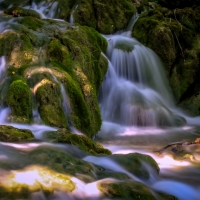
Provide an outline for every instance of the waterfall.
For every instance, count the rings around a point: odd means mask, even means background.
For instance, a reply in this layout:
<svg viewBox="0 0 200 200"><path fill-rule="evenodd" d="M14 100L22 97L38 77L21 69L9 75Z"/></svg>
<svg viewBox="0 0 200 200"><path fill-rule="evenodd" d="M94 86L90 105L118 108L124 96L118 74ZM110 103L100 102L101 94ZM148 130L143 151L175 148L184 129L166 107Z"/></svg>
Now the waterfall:
<svg viewBox="0 0 200 200"><path fill-rule="evenodd" d="M37 4L34 2L32 2L31 9L37 11L35 12L39 13L41 18L44 19L48 18L52 19L55 18L57 10L58 3L59 2L55 1L52 3L48 3L44 1L40 2L39 4ZM30 9L30 6L26 6L23 8Z"/></svg>
<svg viewBox="0 0 200 200"><path fill-rule="evenodd" d="M74 13L77 9L79 5L76 5L74 9L73 9L71 14L70 17L70 24L73 25L75 23L73 15L74 15Z"/></svg>
<svg viewBox="0 0 200 200"><path fill-rule="evenodd" d="M5 74L6 70L6 63L5 56L1 56L0 59L0 80L2 80Z"/></svg>
<svg viewBox="0 0 200 200"><path fill-rule="evenodd" d="M176 117L171 110L175 107L170 88L167 82L161 61L153 51L139 43L136 39L130 37L130 33L124 32L113 35L104 36L108 42L107 57L109 61L109 68L102 85L99 100L103 120L126 125L147 126L159 126L174 125ZM135 21L138 17L133 17Z"/></svg>

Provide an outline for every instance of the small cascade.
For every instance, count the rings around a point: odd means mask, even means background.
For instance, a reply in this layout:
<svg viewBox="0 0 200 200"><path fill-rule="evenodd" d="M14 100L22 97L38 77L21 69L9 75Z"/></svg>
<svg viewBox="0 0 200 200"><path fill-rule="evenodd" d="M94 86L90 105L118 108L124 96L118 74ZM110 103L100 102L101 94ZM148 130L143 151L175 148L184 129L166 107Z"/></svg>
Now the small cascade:
<svg viewBox="0 0 200 200"><path fill-rule="evenodd" d="M35 10L38 14L39 13L42 19L50 18L51 19L55 18L56 16L57 9L58 3L59 2L55 1L52 3L48 3L44 1L42 2L41 2L38 4L37 4L34 2L32 2L31 9L30 6L27 6L24 8L29 9Z"/></svg>
<svg viewBox="0 0 200 200"><path fill-rule="evenodd" d="M77 9L79 5L76 5L74 9L72 11L70 17L70 24L73 25L75 23L73 15L74 15L74 13Z"/></svg>
<svg viewBox="0 0 200 200"><path fill-rule="evenodd" d="M37 108L32 110L33 120L34 124L40 124L42 120L41 119L40 115Z"/></svg>
<svg viewBox="0 0 200 200"><path fill-rule="evenodd" d="M16 25L17 23L16 24L17 19L16 18L12 18L5 16L0 16L0 33L3 33L7 31L12 30L12 27Z"/></svg>
<svg viewBox="0 0 200 200"><path fill-rule="evenodd" d="M101 107L102 117L104 121L108 121L126 125L153 126L160 126L173 125L176 117L170 109L175 107L169 86L167 84L161 61L153 51L139 43L136 39L130 37L128 33L124 32L117 35L113 35L105 36L108 42L107 56L109 61L109 68L106 76L103 82L99 98L99 102ZM136 15L133 21L137 19Z"/></svg>
<svg viewBox="0 0 200 200"><path fill-rule="evenodd" d="M5 56L1 56L0 59L0 81L3 79L6 71L6 61Z"/></svg>
<svg viewBox="0 0 200 200"><path fill-rule="evenodd" d="M10 108L6 107L8 108L1 107L0 110L0 124L4 124L8 123L8 119L10 114Z"/></svg>

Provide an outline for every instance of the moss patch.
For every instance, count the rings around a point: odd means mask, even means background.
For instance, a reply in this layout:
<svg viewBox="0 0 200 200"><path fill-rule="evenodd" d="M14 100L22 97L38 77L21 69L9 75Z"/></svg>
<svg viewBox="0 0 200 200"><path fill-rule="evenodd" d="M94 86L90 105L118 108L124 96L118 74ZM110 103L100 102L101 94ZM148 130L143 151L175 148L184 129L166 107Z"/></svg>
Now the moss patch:
<svg viewBox="0 0 200 200"><path fill-rule="evenodd" d="M11 126L7 126L1 125L0 128L0 141L7 142L20 142L29 141L34 139L34 136L30 130L20 129L15 128Z"/></svg>
<svg viewBox="0 0 200 200"><path fill-rule="evenodd" d="M61 100L60 88L57 83L51 81L47 79L43 79L39 84L38 82L38 88L36 92L36 99L38 100L39 104L39 112L42 119L45 123L51 126L62 127L67 127L66 118L61 106L61 103L60 98Z"/></svg>
<svg viewBox="0 0 200 200"><path fill-rule="evenodd" d="M49 139L54 142L65 143L71 144L76 146L80 148L82 150L90 154L95 155L109 155L112 153L107 149L103 148L103 147L101 144L94 141L86 136L82 135L73 134L68 131L65 129L61 129L56 132L48 133L46 133L46 138Z"/></svg>
<svg viewBox="0 0 200 200"><path fill-rule="evenodd" d="M9 8L5 10L4 11L5 14L12 15L16 17L25 16L31 16L36 18L40 18L40 16L36 11L22 8L20 7L14 6L11 8Z"/></svg>
<svg viewBox="0 0 200 200"><path fill-rule="evenodd" d="M19 80L17 80L12 82L8 90L7 100L7 104L11 109L12 120L16 122L27 123L29 123L31 120L31 99L30 90L28 86L25 81Z"/></svg>
<svg viewBox="0 0 200 200"><path fill-rule="evenodd" d="M147 168L145 168L145 163L151 167L155 172L155 173L159 173L159 169L158 165L153 158L147 155L143 154L135 153L130 153L132 154L122 155L112 155L111 158L115 161L121 165L128 171L141 178L145 179L149 179L150 177L150 176L149 172Z"/></svg>

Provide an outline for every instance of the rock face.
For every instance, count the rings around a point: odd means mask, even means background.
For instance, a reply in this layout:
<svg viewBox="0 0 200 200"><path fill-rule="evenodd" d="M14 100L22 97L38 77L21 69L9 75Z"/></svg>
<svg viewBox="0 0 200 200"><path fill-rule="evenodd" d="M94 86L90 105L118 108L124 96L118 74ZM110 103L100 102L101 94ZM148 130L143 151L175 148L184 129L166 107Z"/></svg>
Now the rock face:
<svg viewBox="0 0 200 200"><path fill-rule="evenodd" d="M198 116L199 112L199 96L198 98L199 90L199 85L200 63L199 58L200 52L199 43L200 33L199 18L199 14L200 7L195 6L193 7L187 7L173 10L162 7L158 7L145 13L141 15L135 24L132 32L132 36L139 40L140 42L154 50L159 56L162 60L165 66L166 72L177 103L192 113Z"/></svg>
<svg viewBox="0 0 200 200"><path fill-rule="evenodd" d="M30 141L34 139L34 136L30 130L22 129L18 129L11 126L7 126L1 125L0 128L0 141L7 142L21 142Z"/></svg>
<svg viewBox="0 0 200 200"><path fill-rule="evenodd" d="M101 125L101 117L97 99L99 89L104 76L107 70L108 64L107 60L102 56L101 52L105 52L107 47L107 42L97 31L92 28L84 26L72 26L66 22L58 22L51 20L43 20L36 18L32 15L28 16L23 13L27 10L22 8L20 16L26 16L22 18L16 18L16 26L12 26L12 30L0 34L0 56L6 56L8 76L4 79L1 93L2 103L11 107L11 120L15 122L25 123L29 123L33 121L32 109L38 108L42 121L47 125L69 129L72 125L90 137L97 133ZM63 101L69 101L68 108L63 109ZM2 16L9 20L13 18ZM4 13L13 14L7 11Z"/></svg>

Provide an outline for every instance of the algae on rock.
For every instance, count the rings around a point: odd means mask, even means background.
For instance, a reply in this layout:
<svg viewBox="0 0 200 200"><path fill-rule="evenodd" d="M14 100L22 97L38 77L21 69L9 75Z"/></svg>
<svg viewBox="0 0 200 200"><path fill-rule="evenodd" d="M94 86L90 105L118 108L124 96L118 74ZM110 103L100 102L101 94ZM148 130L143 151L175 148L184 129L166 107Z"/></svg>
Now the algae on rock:
<svg viewBox="0 0 200 200"><path fill-rule="evenodd" d="M30 130L22 129L18 129L11 126L1 125L0 128L0 141L7 142L21 142L30 141L34 139L34 136Z"/></svg>
<svg viewBox="0 0 200 200"><path fill-rule="evenodd" d="M200 71L199 50L199 21L198 14L196 17L195 13L198 9L198 7L178 9L174 10L167 9L167 8L158 7L153 10L151 10L141 15L135 24L132 32L132 36L139 40L140 42L154 50L159 56L162 60L165 66L165 69L177 103L186 102L182 104L182 106L187 104L187 99L192 98L195 96L194 90L191 88L197 88L198 83L199 85L198 75ZM195 104L197 107L193 108L193 113L198 113L197 111L200 107Z"/></svg>
<svg viewBox="0 0 200 200"><path fill-rule="evenodd" d="M112 154L109 150L104 148L101 144L95 141L84 135L81 135L73 134L69 131L65 129L61 129L55 132L48 132L44 135L46 139L56 143L65 143L69 144L74 145L82 150L87 153L94 155L108 155Z"/></svg>
<svg viewBox="0 0 200 200"><path fill-rule="evenodd" d="M16 122L25 123L29 123L31 120L32 116L31 97L30 90L27 84L22 80L16 80L12 82L8 90L7 98L6 102L7 104L11 109L11 120Z"/></svg>

